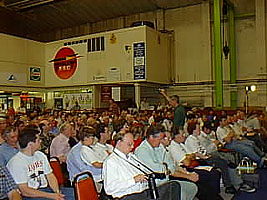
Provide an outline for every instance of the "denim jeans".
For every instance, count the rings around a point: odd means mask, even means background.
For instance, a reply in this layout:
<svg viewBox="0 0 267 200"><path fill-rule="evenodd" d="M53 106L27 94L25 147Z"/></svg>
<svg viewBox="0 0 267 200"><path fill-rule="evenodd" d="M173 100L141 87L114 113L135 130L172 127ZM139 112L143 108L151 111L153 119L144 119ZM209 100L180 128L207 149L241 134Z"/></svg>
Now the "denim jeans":
<svg viewBox="0 0 267 200"><path fill-rule="evenodd" d="M258 155L261 153L256 151L258 151L258 149L257 148L255 152L255 145L253 141L245 140L234 140L230 143L227 143L225 146L226 148L231 149L242 154L244 156L248 157L257 163L259 167L262 167L263 164L262 155Z"/></svg>
<svg viewBox="0 0 267 200"><path fill-rule="evenodd" d="M75 199L74 195L74 191L73 188L61 187L60 189L62 194L66 195L65 196L64 199L67 200L73 200ZM48 200L48 198L44 198L32 197L24 197L21 199L26 200ZM53 193L53 190L50 188L43 188L39 190L45 192Z"/></svg>

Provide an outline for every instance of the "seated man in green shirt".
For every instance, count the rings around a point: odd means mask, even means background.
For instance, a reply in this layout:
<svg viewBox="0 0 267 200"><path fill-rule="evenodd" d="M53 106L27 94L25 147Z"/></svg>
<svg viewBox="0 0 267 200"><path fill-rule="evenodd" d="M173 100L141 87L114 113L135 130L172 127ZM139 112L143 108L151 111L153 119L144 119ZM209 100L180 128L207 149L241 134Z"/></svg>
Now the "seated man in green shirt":
<svg viewBox="0 0 267 200"><path fill-rule="evenodd" d="M170 175L174 177L182 177L183 173L179 172L174 165L174 163L170 159L168 155L167 157L166 151L162 145L160 145L161 140L162 136L162 125L156 126L150 126L147 132L146 140L143 141L140 145L135 151L137 158L149 167L155 172L164 173L167 175ZM181 189L181 200L192 200L195 196L197 192L197 187L194 183L186 181L178 181L180 185ZM160 180L156 180L157 185L160 185L169 181L168 176L166 179ZM198 176L195 172L190 179L194 182L198 181Z"/></svg>

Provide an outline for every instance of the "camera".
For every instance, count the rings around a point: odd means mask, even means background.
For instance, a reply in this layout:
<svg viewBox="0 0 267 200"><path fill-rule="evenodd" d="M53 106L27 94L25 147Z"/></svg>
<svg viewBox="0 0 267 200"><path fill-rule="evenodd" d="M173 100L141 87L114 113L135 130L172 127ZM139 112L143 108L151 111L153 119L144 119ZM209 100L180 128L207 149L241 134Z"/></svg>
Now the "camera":
<svg viewBox="0 0 267 200"><path fill-rule="evenodd" d="M166 178L166 175L164 173L160 173L154 172L153 174L155 179L159 179L162 180Z"/></svg>

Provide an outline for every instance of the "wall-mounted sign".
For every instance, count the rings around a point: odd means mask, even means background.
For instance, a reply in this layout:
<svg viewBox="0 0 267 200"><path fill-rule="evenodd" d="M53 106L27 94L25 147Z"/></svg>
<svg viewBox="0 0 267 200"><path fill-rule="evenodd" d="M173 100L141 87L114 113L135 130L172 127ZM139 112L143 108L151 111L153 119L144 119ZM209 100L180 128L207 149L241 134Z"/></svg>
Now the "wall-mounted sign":
<svg viewBox="0 0 267 200"><path fill-rule="evenodd" d="M8 78L8 81L16 81L16 79L14 75L15 74L11 74Z"/></svg>
<svg viewBox="0 0 267 200"><path fill-rule="evenodd" d="M112 44L116 44L117 42L117 38L115 34L113 33L112 33L109 39L110 43Z"/></svg>
<svg viewBox="0 0 267 200"><path fill-rule="evenodd" d="M145 54L145 42L141 42L137 43L134 43L133 46L133 62L134 80L145 80L146 78L146 71Z"/></svg>
<svg viewBox="0 0 267 200"><path fill-rule="evenodd" d="M39 67L30 67L30 80L33 81L40 81L41 79L41 71Z"/></svg>
<svg viewBox="0 0 267 200"><path fill-rule="evenodd" d="M109 86L101 86L101 101L103 102L107 102L112 98L111 93L111 87Z"/></svg>
<svg viewBox="0 0 267 200"><path fill-rule="evenodd" d="M55 58L54 59L49 61L54 63L54 71L59 78L62 79L69 79L75 73L78 64L77 59L81 57L82 56L78 56L78 54L74 52L74 50L69 47L64 47L57 51Z"/></svg>

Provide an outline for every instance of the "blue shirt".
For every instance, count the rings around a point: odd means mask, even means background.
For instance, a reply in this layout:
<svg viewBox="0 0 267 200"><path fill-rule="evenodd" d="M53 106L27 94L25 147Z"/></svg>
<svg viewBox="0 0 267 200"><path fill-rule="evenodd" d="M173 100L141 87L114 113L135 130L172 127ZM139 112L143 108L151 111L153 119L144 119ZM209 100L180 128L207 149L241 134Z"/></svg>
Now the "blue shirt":
<svg viewBox="0 0 267 200"><path fill-rule="evenodd" d="M102 169L87 165L81 160L80 153L82 145L80 141L79 143L74 146L69 152L67 156L67 169L69 173L69 177L72 182L73 180L75 175L82 172L87 171L89 171L93 176L96 175L101 175L102 171Z"/></svg>
<svg viewBox="0 0 267 200"><path fill-rule="evenodd" d="M174 163L172 161L168 153L162 145L161 145L158 147L153 147L146 141L148 140L144 140L137 148L134 153L137 157L138 159L144 163L154 171L156 172L165 173L167 169L166 170L166 165L163 163L166 163L168 168L171 172L172 173L174 173L175 169ZM160 180L156 179L157 184L161 184L166 182L169 179L165 178L167 179Z"/></svg>
<svg viewBox="0 0 267 200"><path fill-rule="evenodd" d="M4 143L0 146L0 165L5 166L6 166L8 162L19 150L9 145L6 142Z"/></svg>

